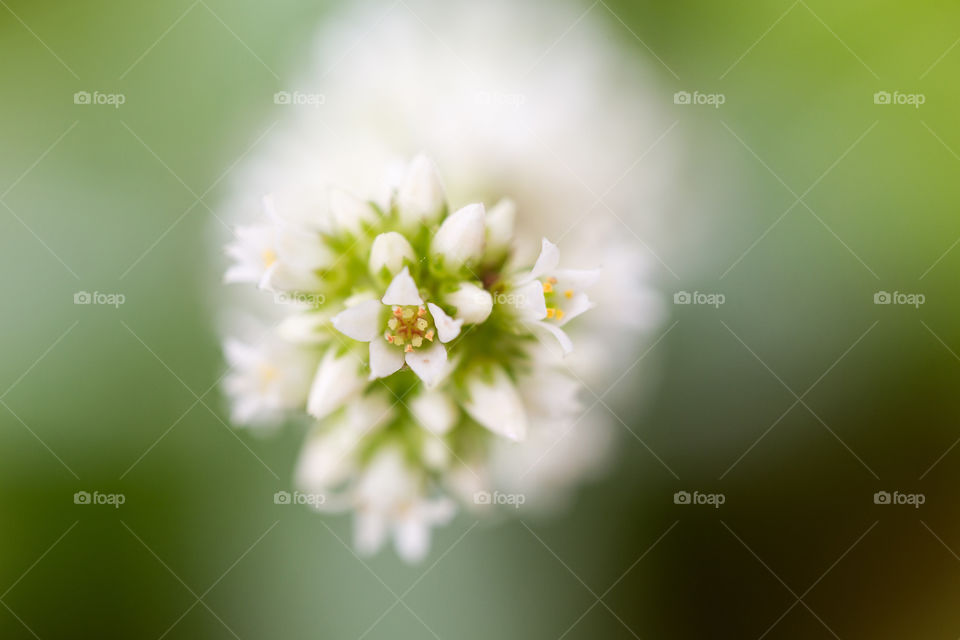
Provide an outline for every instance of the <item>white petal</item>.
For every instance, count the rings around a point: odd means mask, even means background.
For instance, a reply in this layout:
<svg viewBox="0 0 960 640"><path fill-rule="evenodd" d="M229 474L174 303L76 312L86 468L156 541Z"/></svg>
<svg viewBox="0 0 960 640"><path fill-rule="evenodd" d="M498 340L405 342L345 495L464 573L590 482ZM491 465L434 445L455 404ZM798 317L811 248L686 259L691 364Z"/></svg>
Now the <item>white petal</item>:
<svg viewBox="0 0 960 640"><path fill-rule="evenodd" d="M513 382L502 368L496 367L491 381L478 374L467 380L468 401L464 404L464 408L472 418L494 433L504 436L514 441L521 441L526 437L527 425L527 416L520 396Z"/></svg>
<svg viewBox="0 0 960 640"><path fill-rule="evenodd" d="M382 268L386 267L389 273L396 274L404 265L405 260L412 264L417 261L412 247L407 239L401 234L397 232L388 232L380 234L375 238L371 248L369 262L370 271L374 274L379 274Z"/></svg>
<svg viewBox="0 0 960 640"><path fill-rule="evenodd" d="M516 310L522 321L540 320L546 317L547 313L542 283L536 279L503 295L506 304L510 305Z"/></svg>
<svg viewBox="0 0 960 640"><path fill-rule="evenodd" d="M359 371L358 362L353 354L348 353L338 357L336 353L336 348L331 348L326 354L318 367L309 395L307 405L307 412L315 418L321 419L340 407L351 397L358 392L366 385L366 381Z"/></svg>
<svg viewBox="0 0 960 640"><path fill-rule="evenodd" d="M440 342L446 343L452 340L459 335L464 320L455 320L450 317L439 307L432 303L428 303L427 305L436 326Z"/></svg>
<svg viewBox="0 0 960 640"><path fill-rule="evenodd" d="M509 249L513 238L516 212L516 207L513 201L509 199L502 199L486 213L485 223L486 229L487 249L496 252L501 252Z"/></svg>
<svg viewBox="0 0 960 640"><path fill-rule="evenodd" d="M482 204L470 204L449 215L440 226L431 243L431 252L444 258L446 266L456 268L469 261L477 261L482 257L485 244L485 228L484 224L485 212Z"/></svg>
<svg viewBox="0 0 960 640"><path fill-rule="evenodd" d="M278 333L283 339L293 343L314 344L326 341L330 337L323 329L330 321L326 314L314 312L307 312L294 314L283 320L278 327Z"/></svg>
<svg viewBox="0 0 960 640"><path fill-rule="evenodd" d="M421 562L426 556L429 550L430 542L430 526L421 519L411 515L401 521L395 526L394 535L395 547L399 556L406 562L412 564Z"/></svg>
<svg viewBox="0 0 960 640"><path fill-rule="evenodd" d="M559 281L558 287L563 288L572 288L576 290L580 290L585 289L593 285L599 278L603 270L599 268L583 270L579 269L558 269L553 274Z"/></svg>
<svg viewBox="0 0 960 640"><path fill-rule="evenodd" d="M285 227L277 231L275 249L278 260L299 271L311 271L324 268L333 263L335 259L332 252L324 243L321 236L318 232L298 230L290 227Z"/></svg>
<svg viewBox="0 0 960 640"><path fill-rule="evenodd" d="M445 347L438 342L426 347L419 348L405 354L405 360L410 369L429 387L435 384L446 372L447 354Z"/></svg>
<svg viewBox="0 0 960 640"><path fill-rule="evenodd" d="M381 337L373 339L370 343L369 351L370 369L370 380L381 378L388 376L399 370L404 365L404 353L402 348L388 343Z"/></svg>
<svg viewBox="0 0 960 640"><path fill-rule="evenodd" d="M558 321L557 325L561 327L571 320L595 306L586 294L581 292L576 294L568 301L566 301L562 308L564 314L562 319Z"/></svg>
<svg viewBox="0 0 960 640"><path fill-rule="evenodd" d="M445 193L437 168L433 161L425 155L418 155L411 162L397 192L397 203L401 219L407 225L433 220L438 217L444 207Z"/></svg>
<svg viewBox="0 0 960 640"><path fill-rule="evenodd" d="M394 277L381 300L383 304L390 305L421 305L423 302L419 295L416 284L410 275L408 267L404 267L403 270Z"/></svg>
<svg viewBox="0 0 960 640"><path fill-rule="evenodd" d="M569 354L573 349L573 345L568 335L558 326L549 322L543 321L538 321L533 326L544 329L556 338L559 343L564 355Z"/></svg>
<svg viewBox="0 0 960 640"><path fill-rule="evenodd" d="M383 546L387 535L387 523L385 517L379 512L358 511L354 519L354 546L361 555L371 555L375 553Z"/></svg>
<svg viewBox="0 0 960 640"><path fill-rule="evenodd" d="M345 191L337 188L331 188L329 192L329 207L337 227L354 234L359 233L362 229L362 223L374 224L377 219L377 213L368 203Z"/></svg>
<svg viewBox="0 0 960 640"><path fill-rule="evenodd" d="M556 269L559 263L559 250L557 246L545 238L543 238L540 254L533 268L530 273L530 277L537 278Z"/></svg>
<svg viewBox="0 0 960 640"><path fill-rule="evenodd" d="M260 289L275 292L305 292L316 291L322 287L322 281L317 275L309 271L297 270L282 262L276 261L264 273L259 284Z"/></svg>
<svg viewBox="0 0 960 640"><path fill-rule="evenodd" d="M448 394L438 391L425 390L418 394L409 404L410 411L419 424L432 433L439 435L445 434L455 425L459 415L459 409Z"/></svg>
<svg viewBox="0 0 960 640"><path fill-rule="evenodd" d="M384 309L383 305L377 300L367 300L345 310L333 317L332 322L334 328L351 338L363 342L369 342L381 333L382 329L381 319Z"/></svg>
<svg viewBox="0 0 960 640"><path fill-rule="evenodd" d="M456 307L455 317L463 321L467 324L481 323L485 321L492 311L493 299L490 293L482 288L472 283L465 282L460 284L459 290L445 296L445 302Z"/></svg>

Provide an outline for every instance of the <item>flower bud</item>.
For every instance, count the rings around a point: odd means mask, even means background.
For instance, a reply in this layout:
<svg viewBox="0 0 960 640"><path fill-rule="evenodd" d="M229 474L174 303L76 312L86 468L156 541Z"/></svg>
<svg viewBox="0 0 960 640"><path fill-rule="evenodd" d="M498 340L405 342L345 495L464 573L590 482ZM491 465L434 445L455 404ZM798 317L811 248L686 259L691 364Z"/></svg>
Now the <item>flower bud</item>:
<svg viewBox="0 0 960 640"><path fill-rule="evenodd" d="M370 253L369 266L372 273L378 274L385 266L390 274L394 274L400 271L404 264L404 260L415 263L416 259L413 249L408 240L401 234L397 232L387 232L379 235L374 239Z"/></svg>
<svg viewBox="0 0 960 640"><path fill-rule="evenodd" d="M485 211L482 204L470 204L449 215L441 225L434 236L431 245L431 252L444 258L445 266L457 268L469 261L477 261L482 257L485 244Z"/></svg>
<svg viewBox="0 0 960 640"><path fill-rule="evenodd" d="M408 225L435 220L440 214L445 204L445 191L440 178L438 169L432 160L424 155L418 155L412 160L398 189L396 199L401 220Z"/></svg>
<svg viewBox="0 0 960 640"><path fill-rule="evenodd" d="M492 311L493 301L491 294L482 288L472 283L462 282L458 290L446 296L444 301L457 308L455 317L469 324L481 323L485 321Z"/></svg>

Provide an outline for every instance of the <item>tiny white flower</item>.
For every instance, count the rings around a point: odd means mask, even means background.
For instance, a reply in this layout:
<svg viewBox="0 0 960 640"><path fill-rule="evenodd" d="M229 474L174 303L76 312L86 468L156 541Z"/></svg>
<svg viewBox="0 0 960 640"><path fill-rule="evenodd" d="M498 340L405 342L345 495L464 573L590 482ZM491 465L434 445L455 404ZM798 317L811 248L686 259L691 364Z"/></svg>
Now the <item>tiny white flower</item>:
<svg viewBox="0 0 960 640"><path fill-rule="evenodd" d="M489 379L483 372L478 372L468 378L466 385L468 398L463 407L471 417L492 432L514 441L522 441L527 435L527 417L523 403L515 384L501 367L497 366L492 369Z"/></svg>
<svg viewBox="0 0 960 640"><path fill-rule="evenodd" d="M237 424L266 427L275 426L287 411L304 407L310 385L311 374L317 360L291 345L274 340L268 340L255 345L250 345L235 339L227 339L224 344L224 353L231 370L224 380L224 388L231 401L231 420Z"/></svg>
<svg viewBox="0 0 960 640"><path fill-rule="evenodd" d="M449 498L430 498L423 494L423 479L406 465L401 452L393 447L381 451L368 465L354 490L357 507L355 519L355 545L361 553L369 555L378 551L391 536L398 555L407 562L414 563L421 561L429 550L432 527L446 524L455 516L456 506Z"/></svg>
<svg viewBox="0 0 960 640"><path fill-rule="evenodd" d="M447 370L447 352L442 343L448 342L459 334L461 322L452 320L439 307L431 304L429 313L408 268L404 267L392 280L380 301L368 300L345 310L333 318L333 326L345 335L358 341L369 343L370 379L386 377L402 368L405 363L428 386L435 384Z"/></svg>
<svg viewBox="0 0 960 640"><path fill-rule="evenodd" d="M385 267L390 274L396 274L403 266L406 261L413 265L417 260L413 249L408 240L401 234L397 232L386 232L378 235L374 240L370 251L369 266L371 273L378 274Z"/></svg>
<svg viewBox="0 0 960 640"><path fill-rule="evenodd" d="M421 426L431 433L440 436L444 435L454 427L459 417L459 410L455 402L447 393L435 390L424 390L413 398L408 404L413 416Z"/></svg>
<svg viewBox="0 0 960 640"><path fill-rule="evenodd" d="M456 308L455 317L467 324L475 324L484 322L489 316L493 307L493 299L490 293L484 289L470 282L462 282L457 290L447 295L444 301Z"/></svg>
<svg viewBox="0 0 960 640"><path fill-rule="evenodd" d="M236 228L236 240L227 246L226 253L234 262L223 276L226 282L254 282L261 288L274 291L312 291L320 288L321 282L316 272L334 262L329 251L324 245L319 233L305 229L280 217L270 197L264 197L263 204L267 222Z"/></svg>
<svg viewBox="0 0 960 640"><path fill-rule="evenodd" d="M425 222L430 222L438 218L445 205L445 192L435 163L425 155L418 155L411 162L397 192L396 200L401 220L408 226Z"/></svg>
<svg viewBox="0 0 960 640"><path fill-rule="evenodd" d="M431 248L431 253L440 256L444 259L444 266L456 269L467 263L475 263L482 258L485 245L485 211L482 204L470 204L449 215L443 222L432 239Z"/></svg>
<svg viewBox="0 0 960 640"><path fill-rule="evenodd" d="M593 284L599 277L600 269L582 270L559 268L559 248L543 237L540 254L533 268L528 272L515 279L512 304L519 313L521 318L537 328L550 333L558 340L564 353L570 353L573 348L572 342L562 328L568 322L594 306L584 290Z"/></svg>

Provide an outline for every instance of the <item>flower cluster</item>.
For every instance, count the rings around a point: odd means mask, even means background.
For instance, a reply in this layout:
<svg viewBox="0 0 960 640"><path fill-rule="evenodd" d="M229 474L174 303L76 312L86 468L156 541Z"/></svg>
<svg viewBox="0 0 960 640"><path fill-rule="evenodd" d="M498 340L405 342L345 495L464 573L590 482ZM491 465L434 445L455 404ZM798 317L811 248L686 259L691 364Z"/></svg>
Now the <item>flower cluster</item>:
<svg viewBox="0 0 960 640"><path fill-rule="evenodd" d="M284 305L279 324L255 345L230 338L224 348L231 370L225 381L236 424L273 425L298 412L314 418L297 470L297 481L304 490L325 495L317 509L355 513L355 545L363 552L375 552L391 536L401 557L414 562L428 552L431 527L451 520L459 503L473 509L474 491L490 488L488 474L498 448L542 441L541 432L575 422L579 415L578 385L557 367L558 356L574 349L565 326L592 307L588 292L600 271L562 268L558 247L544 238L534 266L515 264L514 237L515 206L507 199L487 210L481 203L450 210L436 165L424 155L411 160L401 180L382 202L361 199L341 189L329 188L326 211L282 211L267 197L264 222L239 229L227 252L233 262L225 274L228 282L253 283Z"/></svg>

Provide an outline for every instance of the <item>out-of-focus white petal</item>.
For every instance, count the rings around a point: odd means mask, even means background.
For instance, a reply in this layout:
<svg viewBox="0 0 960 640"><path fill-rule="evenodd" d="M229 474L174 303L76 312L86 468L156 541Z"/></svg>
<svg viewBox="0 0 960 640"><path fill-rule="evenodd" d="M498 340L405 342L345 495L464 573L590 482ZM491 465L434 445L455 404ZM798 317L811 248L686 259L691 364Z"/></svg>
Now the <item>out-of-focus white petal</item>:
<svg viewBox="0 0 960 640"><path fill-rule="evenodd" d="M459 416L459 411L457 406L447 393L436 391L425 390L420 393L409 402L409 408L417 422L429 431L437 435L444 435L455 425Z"/></svg>
<svg viewBox="0 0 960 640"><path fill-rule="evenodd" d="M523 321L532 321L544 319L547 313L542 283L536 279L504 295L505 303L513 307Z"/></svg>
<svg viewBox="0 0 960 640"><path fill-rule="evenodd" d="M395 544L398 555L409 564L419 563L428 553L430 542L430 525L415 517L409 517L397 523L394 534Z"/></svg>
<svg viewBox="0 0 960 640"><path fill-rule="evenodd" d="M449 316L439 307L432 303L426 303L436 326L440 342L446 343L456 338L459 334L464 321L461 319L455 320Z"/></svg>
<svg viewBox="0 0 960 640"><path fill-rule="evenodd" d="M526 437L527 427L527 418L523 403L515 385L503 369L496 366L490 381L480 374L471 376L467 382L468 399L464 404L464 408L472 418L491 431L514 441L521 441Z"/></svg>
<svg viewBox="0 0 960 640"><path fill-rule="evenodd" d="M562 307L564 314L562 318L558 321L557 325L562 327L574 318L589 310L595 306L590 300L587 294L581 292L573 295Z"/></svg>
<svg viewBox="0 0 960 640"><path fill-rule="evenodd" d="M445 296L445 302L456 307L455 317L463 321L467 324L481 323L485 321L492 311L493 299L489 292L473 283L462 282L457 291Z"/></svg>
<svg viewBox="0 0 960 640"><path fill-rule="evenodd" d="M397 273L404 265L405 260L411 263L416 263L416 257L412 247L407 239L401 234L397 232L389 232L380 234L375 238L370 251L369 265L371 273L378 274L384 266L392 274Z"/></svg>
<svg viewBox="0 0 960 640"><path fill-rule="evenodd" d="M307 412L317 419L321 419L340 407L351 397L365 386L366 381L359 371L359 364L354 355L348 353L337 357L335 348L331 348L325 355L319 366L310 391L307 404Z"/></svg>
<svg viewBox="0 0 960 640"><path fill-rule="evenodd" d="M405 360L407 364L414 372L428 387L432 387L446 372L447 358L446 348L438 342L427 346L419 348L405 354Z"/></svg>
<svg viewBox="0 0 960 640"><path fill-rule="evenodd" d="M443 222L431 241L431 252L444 258L446 266L456 268L467 262L479 260L483 254L485 243L485 211L482 204L477 203L468 205L449 215Z"/></svg>
<svg viewBox="0 0 960 640"><path fill-rule="evenodd" d="M397 192L396 200L401 220L408 225L436 219L443 210L445 199L445 193L438 170L433 160L424 155L418 155L411 162Z"/></svg>
<svg viewBox="0 0 960 640"><path fill-rule="evenodd" d="M370 341L369 353L370 367L370 380L381 378L388 376L399 370L404 365L404 353L401 348L387 343L381 336Z"/></svg>
<svg viewBox="0 0 960 640"><path fill-rule="evenodd" d="M290 342L304 344L314 344L323 342L330 338L325 329L331 321L325 313L310 312L295 314L284 319L278 327L278 333L281 338Z"/></svg>
<svg viewBox="0 0 960 640"><path fill-rule="evenodd" d="M388 524L385 516L378 512L360 508L356 514L354 520L354 546L361 555L371 555L377 552L383 545L386 540L388 529Z"/></svg>
<svg viewBox="0 0 960 640"><path fill-rule="evenodd" d="M330 211L333 216L335 223L340 229L356 234L361 231L363 223L372 224L377 221L378 214L368 203L348 192L337 188L330 188L329 193L329 203Z"/></svg>
<svg viewBox="0 0 960 640"><path fill-rule="evenodd" d="M382 329L381 318L384 311L383 305L375 300L369 300L359 303L337 314L332 320L332 324L337 330L351 338L363 342L369 342L379 335Z"/></svg>
<svg viewBox="0 0 960 640"><path fill-rule="evenodd" d="M535 264L529 275L533 279L549 273L556 269L559 263L559 250L557 246L545 238L542 239L541 251Z"/></svg>
<svg viewBox="0 0 960 640"><path fill-rule="evenodd" d="M322 286L322 280L314 273L309 271L297 270L285 263L276 261L264 273L259 284L261 289L274 292L306 292L319 290Z"/></svg>
<svg viewBox="0 0 960 640"><path fill-rule="evenodd" d="M559 343L564 355L571 353L573 350L573 343L565 331L555 324L547 321L537 321L533 326L544 330L554 336Z"/></svg>
<svg viewBox="0 0 960 640"><path fill-rule="evenodd" d="M401 305L406 306L423 304L418 291L416 284L409 272L408 267L404 267L403 270L394 277L381 300L383 304L390 305Z"/></svg>
<svg viewBox="0 0 960 640"><path fill-rule="evenodd" d="M485 222L486 230L486 247L488 251L500 253L509 249L514 236L514 231L516 211L516 204L511 200L506 198L501 200L486 212Z"/></svg>

